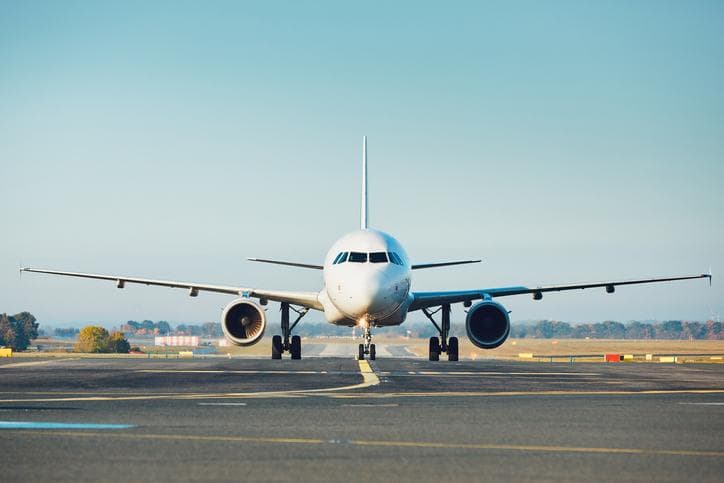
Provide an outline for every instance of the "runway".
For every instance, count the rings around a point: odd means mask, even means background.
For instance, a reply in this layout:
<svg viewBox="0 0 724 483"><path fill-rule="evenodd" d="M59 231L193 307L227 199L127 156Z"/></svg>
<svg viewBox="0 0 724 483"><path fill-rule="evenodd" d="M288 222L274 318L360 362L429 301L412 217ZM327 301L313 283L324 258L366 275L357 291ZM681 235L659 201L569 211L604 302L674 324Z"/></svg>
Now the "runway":
<svg viewBox="0 0 724 483"><path fill-rule="evenodd" d="M60 480L168 481L173 480L331 481L348 480L410 481L451 480L609 481L613 478L635 481L720 481L724 466L724 366L712 364L581 364L492 361L430 362L413 358L381 358L369 364L345 357L274 361L265 359L68 359L0 359L0 448L4 458L3 481Z"/></svg>

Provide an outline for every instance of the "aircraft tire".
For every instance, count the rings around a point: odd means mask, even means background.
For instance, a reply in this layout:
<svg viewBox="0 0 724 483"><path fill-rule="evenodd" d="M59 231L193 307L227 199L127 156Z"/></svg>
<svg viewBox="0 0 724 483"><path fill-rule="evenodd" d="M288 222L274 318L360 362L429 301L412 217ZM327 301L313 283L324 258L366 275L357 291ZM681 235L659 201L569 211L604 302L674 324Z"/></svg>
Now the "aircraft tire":
<svg viewBox="0 0 724 483"><path fill-rule="evenodd" d="M453 362L459 360L459 342L457 337L450 337L448 341L448 360Z"/></svg>
<svg viewBox="0 0 724 483"><path fill-rule="evenodd" d="M291 337L290 351L291 355L291 359L296 360L301 360L301 339L299 335L295 335Z"/></svg>
<svg viewBox="0 0 724 483"><path fill-rule="evenodd" d="M371 360L375 360L376 358L376 348L375 344L371 344L370 347L369 359Z"/></svg>
<svg viewBox="0 0 724 483"><path fill-rule="evenodd" d="M365 358L364 350L364 346L363 344L359 344L358 349L358 360L364 360Z"/></svg>
<svg viewBox="0 0 724 483"><path fill-rule="evenodd" d="M272 339L272 359L281 359L283 350L282 345L282 339L280 335L275 335Z"/></svg>
<svg viewBox="0 0 724 483"><path fill-rule="evenodd" d="M429 340L429 361L439 361L440 351L440 345L438 337L431 337Z"/></svg>

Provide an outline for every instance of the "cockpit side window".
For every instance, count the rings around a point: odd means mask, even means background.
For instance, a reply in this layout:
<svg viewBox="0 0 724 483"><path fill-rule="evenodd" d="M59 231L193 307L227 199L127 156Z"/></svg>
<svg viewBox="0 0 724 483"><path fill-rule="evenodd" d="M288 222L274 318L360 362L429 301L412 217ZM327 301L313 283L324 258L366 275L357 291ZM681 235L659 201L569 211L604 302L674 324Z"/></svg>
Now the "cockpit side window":
<svg viewBox="0 0 724 483"><path fill-rule="evenodd" d="M371 252L369 255L369 261L372 263L387 263L388 261L387 254L384 252Z"/></svg>
<svg viewBox="0 0 724 483"><path fill-rule="evenodd" d="M345 262L347 258L348 252L342 252L338 254L333 263L334 264L340 264Z"/></svg>
<svg viewBox="0 0 724 483"><path fill-rule="evenodd" d="M357 252L350 252L348 261L352 263L366 263L368 259L368 257L367 253Z"/></svg>
<svg viewBox="0 0 724 483"><path fill-rule="evenodd" d="M390 252L388 253L390 261L395 264L400 266L404 265L401 259L396 252Z"/></svg>

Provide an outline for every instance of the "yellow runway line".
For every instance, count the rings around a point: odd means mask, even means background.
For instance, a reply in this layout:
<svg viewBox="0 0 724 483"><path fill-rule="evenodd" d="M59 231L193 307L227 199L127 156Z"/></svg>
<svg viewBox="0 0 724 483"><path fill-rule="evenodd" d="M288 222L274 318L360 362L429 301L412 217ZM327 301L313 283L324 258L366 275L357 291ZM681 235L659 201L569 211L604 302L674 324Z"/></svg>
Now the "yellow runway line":
<svg viewBox="0 0 724 483"><path fill-rule="evenodd" d="M171 400L216 399L229 398L253 398L276 397L303 397L308 394L329 393L335 393L341 391L348 391L366 388L380 384L380 379L365 359L358 362L363 381L357 384L330 388L280 391L239 393L214 393L166 394L132 395L113 396L103 395L86 396L22 399L0 399L1 403L36 402L70 402L93 401L123 401L146 400L158 400L162 399Z"/></svg>
<svg viewBox="0 0 724 483"><path fill-rule="evenodd" d="M135 434L131 432L96 432L28 431L9 430L14 434L20 436L25 435L47 437L65 437L121 439L164 441L189 441L276 444L296 444L309 445L332 444L346 444L354 446L408 448L425 449L423 448L440 449L485 450L548 453L581 453L604 454L706 457L724 458L724 451L714 451L673 449L630 448L618 448L546 445L524 445L481 443L456 443L413 441L349 440L282 437L209 436L203 435L147 434Z"/></svg>

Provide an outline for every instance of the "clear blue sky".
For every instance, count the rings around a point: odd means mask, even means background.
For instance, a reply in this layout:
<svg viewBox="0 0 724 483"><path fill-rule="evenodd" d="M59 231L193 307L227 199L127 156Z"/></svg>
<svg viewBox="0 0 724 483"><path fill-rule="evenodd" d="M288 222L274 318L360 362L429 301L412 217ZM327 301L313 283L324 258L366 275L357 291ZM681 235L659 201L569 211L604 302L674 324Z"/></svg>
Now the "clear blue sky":
<svg viewBox="0 0 724 483"><path fill-rule="evenodd" d="M183 291L135 286L119 291L110 283L16 274L19 265L275 288L317 290L322 285L319 272L252 264L247 255L319 262L335 238L358 226L360 137L369 135L371 224L396 235L417 262L482 256L484 264L415 273L413 288L423 290L584 281L704 272L710 265L724 276L724 3L718 1L558 2L255 2L5 2L0 3L0 178L2 182L0 257L0 311L33 311L42 323L99 321L110 324L131 319L186 321L216 320L228 297L203 294L192 300ZM621 289L613 297L601 291L550 295L539 303L522 296L504 299L515 320L547 317L570 321L685 318L699 321L724 312L724 282L716 277L711 290L704 281Z"/></svg>

